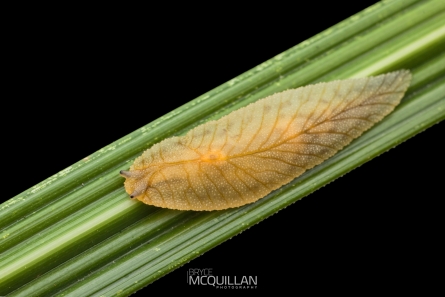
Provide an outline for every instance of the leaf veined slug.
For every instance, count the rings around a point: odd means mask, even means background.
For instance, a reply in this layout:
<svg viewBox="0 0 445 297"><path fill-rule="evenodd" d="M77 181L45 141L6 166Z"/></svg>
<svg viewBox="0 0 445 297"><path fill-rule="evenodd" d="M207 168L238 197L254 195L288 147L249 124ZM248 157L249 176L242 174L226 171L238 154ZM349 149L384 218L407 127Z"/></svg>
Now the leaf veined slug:
<svg viewBox="0 0 445 297"><path fill-rule="evenodd" d="M341 80L310 85L277 93L257 101L235 111L215 121L210 121L192 129L184 136L168 138L154 145L135 160L129 171L120 171L121 175L126 178L125 189L130 196L150 205L173 209L207 211L237 207L254 202L299 176L307 170L323 162L371 127L392 111L402 98L411 81L411 74L406 69L373 77Z"/></svg>

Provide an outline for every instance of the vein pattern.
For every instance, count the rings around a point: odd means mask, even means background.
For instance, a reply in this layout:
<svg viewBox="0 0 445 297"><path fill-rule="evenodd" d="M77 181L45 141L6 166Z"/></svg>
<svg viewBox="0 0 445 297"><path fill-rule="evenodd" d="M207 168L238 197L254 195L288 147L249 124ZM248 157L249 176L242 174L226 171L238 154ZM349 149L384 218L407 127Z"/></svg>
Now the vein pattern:
<svg viewBox="0 0 445 297"><path fill-rule="evenodd" d="M135 160L129 171L121 172L126 179L125 186L127 193L145 203L161 207L185 210L217 210L240 206L257 200L299 176L305 171L319 164L337 152L392 111L402 98L409 85L411 78L409 71L402 70L374 77L336 81L311 85L274 94L233 112L218 120L208 122L189 131L185 136L168 138L144 152L142 156Z"/></svg>

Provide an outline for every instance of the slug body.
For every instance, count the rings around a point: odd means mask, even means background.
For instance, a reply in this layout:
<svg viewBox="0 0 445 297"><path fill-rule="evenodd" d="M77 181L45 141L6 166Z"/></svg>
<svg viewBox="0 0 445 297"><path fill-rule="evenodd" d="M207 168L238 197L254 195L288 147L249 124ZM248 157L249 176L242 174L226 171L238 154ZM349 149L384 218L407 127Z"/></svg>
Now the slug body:
<svg viewBox="0 0 445 297"><path fill-rule="evenodd" d="M171 209L209 211L236 207L257 201L272 191L293 180L307 170L319 164L337 152L392 111L402 98L410 83L411 75L409 71L403 70L373 77L342 80L306 86L274 94L233 112L215 121L210 121L191 130L184 136L168 138L154 145L135 160L129 171L121 171L121 175L126 177L125 188L128 194L147 204Z"/></svg>

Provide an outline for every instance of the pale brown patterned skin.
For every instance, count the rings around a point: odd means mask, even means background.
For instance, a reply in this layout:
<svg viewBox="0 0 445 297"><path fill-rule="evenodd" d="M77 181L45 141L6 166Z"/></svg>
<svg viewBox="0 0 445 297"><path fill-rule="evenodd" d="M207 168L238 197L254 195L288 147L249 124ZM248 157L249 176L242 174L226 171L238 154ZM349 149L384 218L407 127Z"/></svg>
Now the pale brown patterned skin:
<svg viewBox="0 0 445 297"><path fill-rule="evenodd" d="M403 70L373 77L336 81L311 85L274 94L233 112L216 121L210 121L191 130L184 136L168 138L146 150L134 163L128 171L121 171L121 175L126 177L125 188L128 194L147 204L171 209L207 211L237 207L254 202L297 177L307 170L319 164L337 152L392 111L402 98L410 83L411 75L409 71Z"/></svg>

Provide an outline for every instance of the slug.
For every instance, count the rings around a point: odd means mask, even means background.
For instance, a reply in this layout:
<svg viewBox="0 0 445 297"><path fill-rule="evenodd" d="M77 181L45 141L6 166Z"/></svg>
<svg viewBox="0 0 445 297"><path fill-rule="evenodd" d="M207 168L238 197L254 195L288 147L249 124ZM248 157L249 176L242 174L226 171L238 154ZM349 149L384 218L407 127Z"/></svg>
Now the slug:
<svg viewBox="0 0 445 297"><path fill-rule="evenodd" d="M256 201L293 180L309 169L323 162L371 127L392 111L400 102L411 81L411 74L406 69L373 77L341 80L310 85L280 92L259 100L235 111L215 121L210 121L192 129L184 136L168 138L154 145L135 160L129 171L120 171L121 175L126 178L125 189L131 198L135 198L147 204L170 209L204 211L219 210L241 206Z"/></svg>

